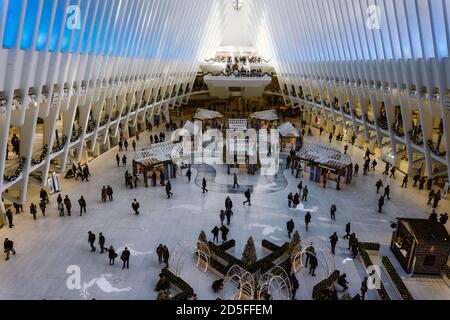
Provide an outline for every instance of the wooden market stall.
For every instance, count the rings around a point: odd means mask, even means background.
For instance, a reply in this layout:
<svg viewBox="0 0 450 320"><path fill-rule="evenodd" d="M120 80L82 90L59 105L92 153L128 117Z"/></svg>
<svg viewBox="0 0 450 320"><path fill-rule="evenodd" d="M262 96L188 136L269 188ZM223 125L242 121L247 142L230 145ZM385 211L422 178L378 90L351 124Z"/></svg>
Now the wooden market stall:
<svg viewBox="0 0 450 320"><path fill-rule="evenodd" d="M391 249L406 273L430 275L436 275L440 276L442 272L442 267L447 263L450 250L450 237L445 227L442 223L426 219L418 219L398 218L397 228L393 233L391 244Z"/></svg>
<svg viewBox="0 0 450 320"><path fill-rule="evenodd" d="M351 183L352 177L352 162L349 156L328 145L322 144L307 144L302 147L300 151L295 154L298 160L306 164L309 168L310 180L319 183L325 179L325 181L331 180L336 182L336 188L340 189L340 179L344 177L344 182L347 184Z"/></svg>
<svg viewBox="0 0 450 320"><path fill-rule="evenodd" d="M279 119L275 110L271 109L273 110L268 110L256 112L250 115L249 117L251 120L253 125L252 127L258 130L261 129L266 129L275 128Z"/></svg>
<svg viewBox="0 0 450 320"><path fill-rule="evenodd" d="M288 122L278 127L279 134L280 132L281 140L282 152L288 152L293 148L297 150L298 152L297 148L301 148L303 145L303 138L297 129L289 122Z"/></svg>
<svg viewBox="0 0 450 320"><path fill-rule="evenodd" d="M149 149L136 152L135 158L133 161L133 171L143 176L146 188L149 186L149 178L155 173L156 173L158 180L162 171L167 179L176 178L177 165L183 162L183 149L181 143L173 143L169 141L151 145L150 149Z"/></svg>
<svg viewBox="0 0 450 320"><path fill-rule="evenodd" d="M218 121L219 119L223 119L223 115L220 113L216 111L199 108L196 111L195 115L193 117L194 120L198 120L202 122L202 125L203 129L211 128L214 129L218 128L219 123ZM220 126L223 127L223 124Z"/></svg>

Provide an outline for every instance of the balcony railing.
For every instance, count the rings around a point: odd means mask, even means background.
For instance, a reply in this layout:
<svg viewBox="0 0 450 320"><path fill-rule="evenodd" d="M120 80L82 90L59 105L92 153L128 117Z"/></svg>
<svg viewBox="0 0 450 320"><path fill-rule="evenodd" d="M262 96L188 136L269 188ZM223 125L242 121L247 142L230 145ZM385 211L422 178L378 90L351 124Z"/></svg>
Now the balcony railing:
<svg viewBox="0 0 450 320"><path fill-rule="evenodd" d="M107 125L109 119L109 115L105 115L105 118L104 116L103 120L100 121L99 127L103 127Z"/></svg>
<svg viewBox="0 0 450 320"><path fill-rule="evenodd" d="M385 119L378 118L377 121L378 126L382 129L384 130L388 130L389 128L387 120Z"/></svg>
<svg viewBox="0 0 450 320"><path fill-rule="evenodd" d="M81 127L77 129L72 132L71 141L72 143L78 140L80 137L82 133L82 129Z"/></svg>
<svg viewBox="0 0 450 320"><path fill-rule="evenodd" d="M128 105L123 112L122 111L121 117L123 117L127 116L130 110L130 108Z"/></svg>
<svg viewBox="0 0 450 320"><path fill-rule="evenodd" d="M10 168L16 166L17 164L17 167L11 175L8 175L4 174L4 183L9 183L17 180L22 173L23 171L26 160L25 156L24 158L23 156L19 161L10 167Z"/></svg>
<svg viewBox="0 0 450 320"><path fill-rule="evenodd" d="M403 137L405 136L403 126L401 126L393 124L392 127L392 129L395 135L399 137Z"/></svg>
<svg viewBox="0 0 450 320"><path fill-rule="evenodd" d="M368 121L366 122L372 125L376 124L375 123L374 120L371 120L368 115L369 114L365 114L364 116L366 121Z"/></svg>
<svg viewBox="0 0 450 320"><path fill-rule="evenodd" d="M88 122L86 130L86 134L89 134L95 131L97 126L97 121L93 120L92 120Z"/></svg>
<svg viewBox="0 0 450 320"><path fill-rule="evenodd" d="M428 140L427 143L428 146L431 152L437 156L442 157L446 157L446 151L441 152L438 146L434 144L432 140Z"/></svg>
<svg viewBox="0 0 450 320"><path fill-rule="evenodd" d="M52 153L56 153L64 149L67 139L65 135L63 135L63 136L60 143L58 139L56 142L56 146L55 144L52 149Z"/></svg>
<svg viewBox="0 0 450 320"><path fill-rule="evenodd" d="M423 134L422 136L422 131L417 129L414 129L409 132L412 143L416 144L414 145L422 146L424 145Z"/></svg>
<svg viewBox="0 0 450 320"><path fill-rule="evenodd" d="M44 145L44 147L39 151L37 151L37 153L41 152L40 153L39 157L36 159L32 158L31 161L31 165L33 166L41 164L47 157L48 155L48 145Z"/></svg>

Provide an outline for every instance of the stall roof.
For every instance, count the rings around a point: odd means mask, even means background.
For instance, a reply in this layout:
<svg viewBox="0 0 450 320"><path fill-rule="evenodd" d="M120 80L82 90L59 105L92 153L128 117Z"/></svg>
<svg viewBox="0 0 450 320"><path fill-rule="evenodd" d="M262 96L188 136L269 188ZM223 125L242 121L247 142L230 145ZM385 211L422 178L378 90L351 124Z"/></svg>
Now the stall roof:
<svg viewBox="0 0 450 320"><path fill-rule="evenodd" d="M250 118L252 118L267 121L274 121L279 119L277 115L275 110L266 110L264 111L256 112L250 115Z"/></svg>
<svg viewBox="0 0 450 320"><path fill-rule="evenodd" d="M278 127L278 128L280 135L284 137L300 137L300 135L297 129L289 122L288 122Z"/></svg>
<svg viewBox="0 0 450 320"><path fill-rule="evenodd" d="M135 161L143 165L153 165L170 161L181 159L183 155L183 149L181 143L173 143L169 141L151 145L149 149L136 152Z"/></svg>
<svg viewBox="0 0 450 320"><path fill-rule="evenodd" d="M190 121L186 121L186 122L182 128L186 130L193 136L199 132L200 127L196 125L192 122Z"/></svg>
<svg viewBox="0 0 450 320"><path fill-rule="evenodd" d="M222 118L224 116L220 113L215 111L199 108L198 108L194 117L194 119L203 120L209 120L218 118Z"/></svg>
<svg viewBox="0 0 450 320"><path fill-rule="evenodd" d="M344 169L351 165L352 165L351 158L347 155L342 153L336 149L328 145L322 144L307 144L296 154L301 160L314 162L335 169Z"/></svg>
<svg viewBox="0 0 450 320"><path fill-rule="evenodd" d="M443 243L450 245L450 237L445 227L442 223L435 221L431 221L427 219L398 218L397 218L399 222L403 224L408 231L415 239L419 244L428 242Z"/></svg>

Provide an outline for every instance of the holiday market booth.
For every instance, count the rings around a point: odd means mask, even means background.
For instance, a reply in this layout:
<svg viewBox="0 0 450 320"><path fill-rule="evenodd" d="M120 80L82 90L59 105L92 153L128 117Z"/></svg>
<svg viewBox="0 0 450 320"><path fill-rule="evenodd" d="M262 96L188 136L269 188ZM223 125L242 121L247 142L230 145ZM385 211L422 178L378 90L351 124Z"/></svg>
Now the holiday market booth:
<svg viewBox="0 0 450 320"><path fill-rule="evenodd" d="M275 110L266 110L264 111L256 112L250 115L249 118L250 118L253 125L252 127L258 129L256 130L262 129L266 129L275 128L279 119Z"/></svg>
<svg viewBox="0 0 450 320"><path fill-rule="evenodd" d="M444 225L440 222L427 219L415 219L397 218L398 222L392 238L391 249L406 273L441 276L443 267L447 265L450 249L450 237Z"/></svg>
<svg viewBox="0 0 450 320"><path fill-rule="evenodd" d="M202 127L205 129L210 128L214 129L218 128L219 123L218 119L223 119L223 115L220 113L216 111L199 108L198 108L193 118L194 120L198 120L202 122Z"/></svg>
<svg viewBox="0 0 450 320"><path fill-rule="evenodd" d="M155 172L159 181L161 171L163 172L166 179L176 178L177 163L178 164L183 162L183 149L181 143L173 143L169 141L151 145L150 149L149 149L136 152L135 158L133 161L133 171L143 176L146 188L149 186L148 180Z"/></svg>
<svg viewBox="0 0 450 320"><path fill-rule="evenodd" d="M322 182L327 183L327 181L332 181L336 182L336 188L340 190L340 181L343 176L346 184L351 183L352 177L352 169L353 165L349 156L328 145L322 144L307 144L301 148L301 150L296 154L297 158L309 168L310 180L318 183Z"/></svg>
<svg viewBox="0 0 450 320"><path fill-rule="evenodd" d="M289 122L287 122L277 128L281 137L282 152L288 152L293 149L291 148L295 148L298 146L300 149L303 145L303 138L297 129Z"/></svg>
<svg viewBox="0 0 450 320"><path fill-rule="evenodd" d="M245 138L236 138L231 141L226 140L226 159L233 159L233 164L228 164L228 174L231 174L230 169L234 167L235 168L239 168L241 163L246 165L248 175L249 174L253 176L260 167L260 163L258 157L258 149L256 144L249 143L249 137L245 135ZM251 161L254 159L256 161Z"/></svg>

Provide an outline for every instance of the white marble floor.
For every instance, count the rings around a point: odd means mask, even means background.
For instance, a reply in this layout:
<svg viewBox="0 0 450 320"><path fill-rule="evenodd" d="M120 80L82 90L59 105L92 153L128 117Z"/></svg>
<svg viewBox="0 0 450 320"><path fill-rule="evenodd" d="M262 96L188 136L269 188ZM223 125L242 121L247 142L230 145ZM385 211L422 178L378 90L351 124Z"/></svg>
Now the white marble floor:
<svg viewBox="0 0 450 320"><path fill-rule="evenodd" d="M0 228L0 239L7 237L14 241L17 252L9 261L0 260L0 299L156 299L154 290L160 269L155 251L158 243L164 243L173 251L180 252L185 258L180 274L194 289L200 299L214 299L219 297L209 288L217 276L204 274L195 267L192 253L200 230L204 229L211 240L210 230L220 221L218 216L227 194L210 192L204 195L192 180L189 185L185 176L172 181L174 197L166 200L164 188L146 188L141 185L132 191L124 187L124 171L132 166L117 168L115 161L116 149L104 154L90 163L92 177L88 183L60 178L63 186L62 196L68 194L73 201L75 214L59 218L56 208L56 196L52 196L46 217L38 216L38 221L33 221L26 204L24 213L15 217L15 228ZM342 239L345 224L350 221L360 241L380 242L387 255L392 231L390 224L397 217L428 217L432 207L425 205L427 192L410 187L406 191L400 188L402 178L392 181L381 174L383 164L379 163L377 172L359 178L351 185L344 185L342 191L324 189L319 185L303 180L310 190L308 202L295 211L288 208L286 197L289 192L295 192L298 181L288 171L284 173L290 186L276 193L258 192L258 187L252 197L252 206L242 206L243 194L230 194L234 204L234 211L229 238L236 240L235 255L240 258L247 239L254 236L259 258L265 254L259 245L264 238L280 245L287 241L286 222L292 217L305 245L312 240L317 245L329 246L328 238L335 230L340 237L335 260L336 268L347 273L352 295L357 293L365 271L359 260L351 261L346 241ZM107 246L112 245L117 249L127 246L133 250L129 270L122 270L119 259L113 267L109 266L106 254L91 253L87 241L87 234L90 230L97 234L103 231ZM425 299L450 299L450 290L441 280L422 279L408 279L407 284L413 294ZM318 270L318 277L312 279L303 269L298 275L300 286L296 299L311 299L311 290L314 284L321 280L321 265ZM377 198L374 185L378 178L391 185L392 200L387 201L383 214L377 214ZM69 266L80 266L82 290L68 288L66 283L69 276L66 272ZM114 202L102 204L100 200L100 187L110 184L114 190ZM82 194L87 199L88 211L82 218L77 213L77 200ZM309 232L305 232L304 215L305 210L311 210L313 217ZM350 148L349 153L361 165L364 152L357 148ZM134 197L141 203L141 213L138 217L132 213L131 204ZM337 204L337 222L329 222L329 208L331 204ZM30 188L29 199L36 202L39 189L34 186ZM443 200L438 208L439 213L449 211L449 200ZM216 178L219 183L231 183L231 178L220 173ZM254 183L261 179L250 177L240 177L240 183ZM142 133L138 148L144 147L148 140ZM377 299L376 293L370 291L369 299ZM129 164L134 152L128 151ZM319 141L318 136L306 140ZM407 277L399 268L399 275ZM387 291L396 292L391 286ZM344 144L340 143L336 146L342 148Z"/></svg>

